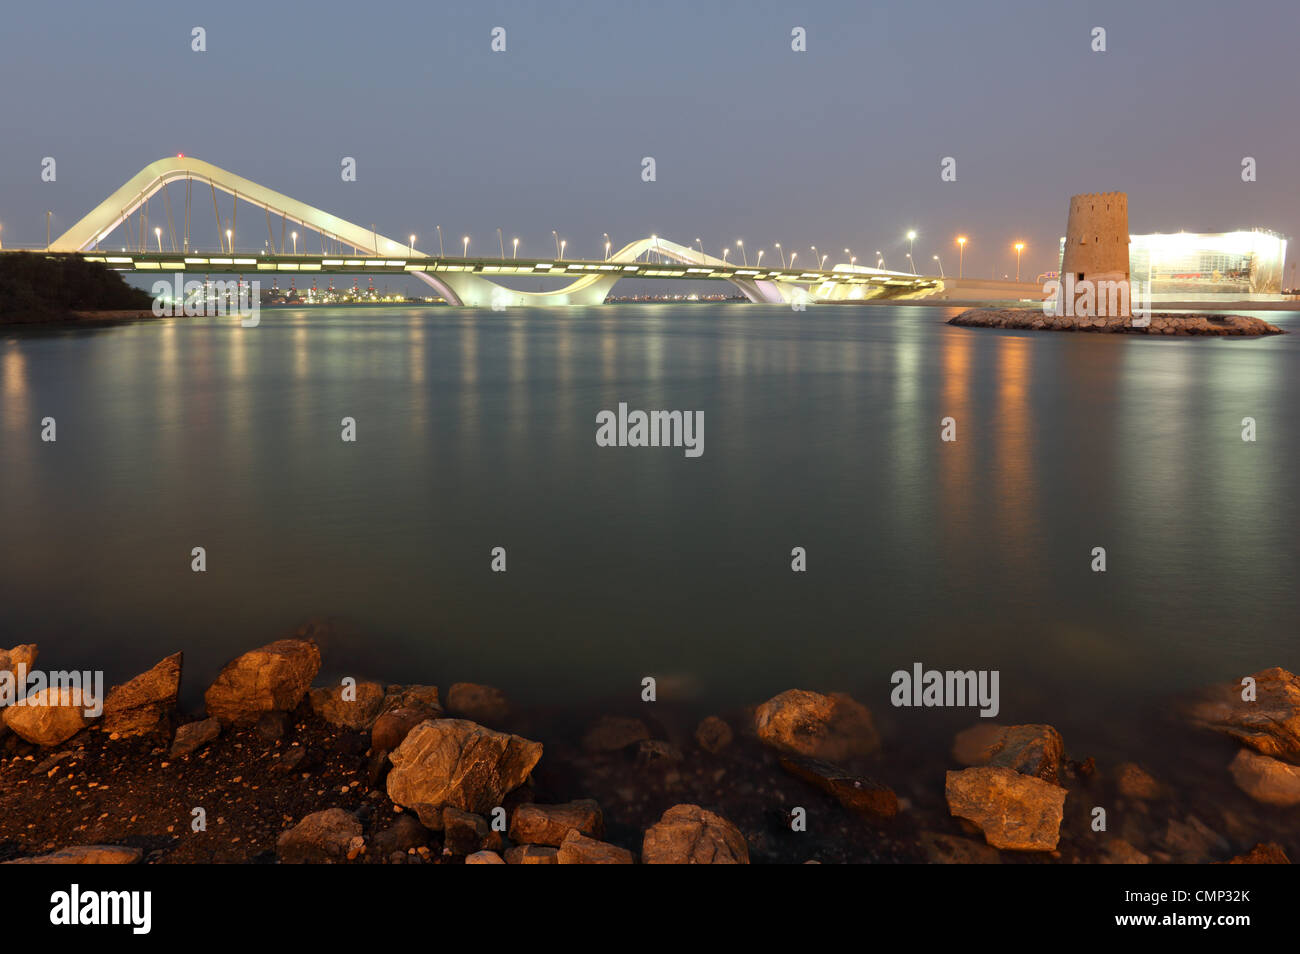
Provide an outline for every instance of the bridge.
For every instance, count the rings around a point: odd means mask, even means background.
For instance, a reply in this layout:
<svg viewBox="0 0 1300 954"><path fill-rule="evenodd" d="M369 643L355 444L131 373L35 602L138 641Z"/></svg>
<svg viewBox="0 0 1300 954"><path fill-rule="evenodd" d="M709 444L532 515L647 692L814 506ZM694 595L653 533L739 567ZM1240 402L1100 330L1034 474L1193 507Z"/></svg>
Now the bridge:
<svg viewBox="0 0 1300 954"><path fill-rule="evenodd" d="M754 267L707 255L700 249L653 236L629 243L601 260L531 259L431 255L365 227L347 221L196 158L177 155L151 163L48 246L47 251L75 254L124 272L161 272L410 274L435 290L448 304L482 307L590 305L603 303L616 283L625 278L727 281L753 302L783 303L917 298L935 294L944 287L942 279L841 263L833 268ZM194 187L211 189L220 247L216 252L200 250L191 243ZM239 251L236 230L239 201L265 212L268 241L260 251ZM286 252L285 236L289 227L310 229L320 236L321 254ZM565 283L547 291L524 291L499 284L498 279L551 278ZM152 229L156 248L151 248L148 221L150 198L162 193L168 249L163 249L163 224ZM179 231L173 219L168 185L185 183L184 223ZM224 222L217 204L218 189L232 197L232 216ZM119 227L124 232L115 249L101 247ZM278 248L274 225L280 225Z"/></svg>

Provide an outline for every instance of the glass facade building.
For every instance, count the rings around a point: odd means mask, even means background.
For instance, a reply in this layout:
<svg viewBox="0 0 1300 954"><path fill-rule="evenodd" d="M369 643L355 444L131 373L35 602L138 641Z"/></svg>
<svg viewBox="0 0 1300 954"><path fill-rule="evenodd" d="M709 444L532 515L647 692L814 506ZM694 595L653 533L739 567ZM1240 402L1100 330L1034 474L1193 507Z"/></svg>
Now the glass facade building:
<svg viewBox="0 0 1300 954"><path fill-rule="evenodd" d="M1219 233L1159 233L1130 236L1129 258L1131 279L1150 283L1153 294L1278 294L1282 291L1287 239L1266 229Z"/></svg>

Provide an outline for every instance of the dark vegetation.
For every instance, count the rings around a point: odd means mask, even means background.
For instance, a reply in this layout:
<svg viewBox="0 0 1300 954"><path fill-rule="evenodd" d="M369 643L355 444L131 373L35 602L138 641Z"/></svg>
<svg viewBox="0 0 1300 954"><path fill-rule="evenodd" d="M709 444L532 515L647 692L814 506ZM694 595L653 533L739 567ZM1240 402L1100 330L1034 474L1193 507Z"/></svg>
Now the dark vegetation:
<svg viewBox="0 0 1300 954"><path fill-rule="evenodd" d="M127 284L118 273L102 264L87 262L75 255L34 252L8 252L0 255L0 324L75 319L74 312L148 310L153 302L148 294Z"/></svg>

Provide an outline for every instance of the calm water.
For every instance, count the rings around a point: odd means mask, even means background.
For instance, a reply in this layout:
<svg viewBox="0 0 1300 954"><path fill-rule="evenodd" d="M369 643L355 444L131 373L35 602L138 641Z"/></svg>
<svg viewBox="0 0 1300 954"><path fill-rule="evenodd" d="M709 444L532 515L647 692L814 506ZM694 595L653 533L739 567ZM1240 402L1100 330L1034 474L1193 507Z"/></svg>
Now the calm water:
<svg viewBox="0 0 1300 954"><path fill-rule="evenodd" d="M950 328L941 308L824 306L804 312L745 305L624 306L494 314L429 308L270 310L253 330L223 319L151 322L97 330L0 336L0 644L39 641L44 668L104 668L113 681L184 648L191 701L228 657L281 634L307 616L341 615L358 631L325 647L327 672L414 682L490 681L526 703L582 706L635 697L642 675L660 676L664 694L713 709L755 701L792 686L850 689L888 720L889 673L918 661L931 668L999 668L1004 721L1047 721L1100 738L1121 733L1124 719L1184 688L1278 664L1298 670L1300 335L1258 340L1137 339ZM693 460L674 449L597 448L594 416L623 400L633 408L705 411L705 454ZM490 573L490 550L507 547L508 573ZM791 547L807 548L808 573L790 572ZM1090 572L1092 547L1107 548L1108 573ZM58 443L41 443L40 420L56 417ZM208 572L190 572L192 547L207 548ZM957 443L939 441L941 418L957 419ZM339 440L343 416L357 419L357 443ZM1257 420L1258 442L1241 441L1244 416ZM1300 332L1300 314L1262 315Z"/></svg>

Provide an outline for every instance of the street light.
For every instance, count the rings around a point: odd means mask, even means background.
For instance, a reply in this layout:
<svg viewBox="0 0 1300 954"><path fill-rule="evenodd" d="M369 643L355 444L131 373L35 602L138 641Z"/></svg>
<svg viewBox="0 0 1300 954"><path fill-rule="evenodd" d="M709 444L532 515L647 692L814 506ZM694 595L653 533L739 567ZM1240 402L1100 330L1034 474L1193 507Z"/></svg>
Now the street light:
<svg viewBox="0 0 1300 954"><path fill-rule="evenodd" d="M558 231L553 229L552 231L554 242L555 240L556 256L558 260L560 257L560 251L558 235Z"/></svg>
<svg viewBox="0 0 1300 954"><path fill-rule="evenodd" d="M881 251L877 250L876 253L878 262L877 263L878 268L884 268L884 259Z"/></svg>
<svg viewBox="0 0 1300 954"><path fill-rule="evenodd" d="M914 241L917 235L916 230L909 230L906 236L909 242L909 246L908 257L913 267L913 275L917 274L914 262L912 256Z"/></svg>
<svg viewBox="0 0 1300 954"><path fill-rule="evenodd" d="M724 248L722 256L722 261L725 266L727 258L729 252L729 248Z"/></svg>
<svg viewBox="0 0 1300 954"><path fill-rule="evenodd" d="M567 244L567 240L561 240L560 245L560 259L563 260L564 258L564 251Z"/></svg>
<svg viewBox="0 0 1300 954"><path fill-rule="evenodd" d="M467 251L468 245L470 240L468 236L463 236L463 253L462 257L467 259Z"/></svg>
<svg viewBox="0 0 1300 954"><path fill-rule="evenodd" d="M745 267L748 267L747 258L747 254L744 249L743 240L737 238L737 245L741 248L743 261Z"/></svg>
<svg viewBox="0 0 1300 954"><path fill-rule="evenodd" d="M941 279L945 277L943 268L941 260L939 255L935 254L933 258L939 265Z"/></svg>
<svg viewBox="0 0 1300 954"><path fill-rule="evenodd" d="M298 234L295 230L291 234L293 245L293 252L296 256L296 245Z"/></svg>
<svg viewBox="0 0 1300 954"><path fill-rule="evenodd" d="M227 248L228 252L233 252L233 235L232 230L228 229L226 230L227 244Z"/></svg>
<svg viewBox="0 0 1300 954"><path fill-rule="evenodd" d="M851 259L852 259L852 254L850 250L851 249L845 248L844 251L845 256Z"/></svg>
<svg viewBox="0 0 1300 954"><path fill-rule="evenodd" d="M963 277L964 269L964 247L967 241L966 236L960 236L956 239L959 246L959 279Z"/></svg>
<svg viewBox="0 0 1300 954"><path fill-rule="evenodd" d="M780 254L782 259L782 267L787 268L786 260L784 254L781 243L777 242L779 243L774 243Z"/></svg>
<svg viewBox="0 0 1300 954"><path fill-rule="evenodd" d="M502 229L498 226L499 249L502 259L504 259L504 249Z"/></svg>
<svg viewBox="0 0 1300 954"><path fill-rule="evenodd" d="M816 245L810 246L813 256L813 260L815 264L819 261Z"/></svg>
<svg viewBox="0 0 1300 954"><path fill-rule="evenodd" d="M797 252L792 252L789 261L789 268L793 269L795 266L795 261L797 257Z"/></svg>
<svg viewBox="0 0 1300 954"><path fill-rule="evenodd" d="M413 256L413 246L416 239L416 235L412 233L409 237L408 255Z"/></svg>
<svg viewBox="0 0 1300 954"><path fill-rule="evenodd" d="M828 252L822 256L820 263L820 267L823 271L825 267L825 263L829 256Z"/></svg>
<svg viewBox="0 0 1300 954"><path fill-rule="evenodd" d="M512 258L517 258L517 251L518 245L520 240L516 237L512 239Z"/></svg>
<svg viewBox="0 0 1300 954"><path fill-rule="evenodd" d="M160 252L162 251L161 246L161 231L160 227L155 227L155 234L157 242L158 250Z"/></svg>
<svg viewBox="0 0 1300 954"><path fill-rule="evenodd" d="M608 261L611 246L611 242L608 233L602 233L605 241L605 260Z"/></svg>
<svg viewBox="0 0 1300 954"><path fill-rule="evenodd" d="M760 249L757 256L756 267L761 267L761 260L764 253L766 249Z"/></svg>
<svg viewBox="0 0 1300 954"><path fill-rule="evenodd" d="M436 225L436 230L438 235L439 247L439 258L445 257L442 234L440 225Z"/></svg>
<svg viewBox="0 0 1300 954"><path fill-rule="evenodd" d="M702 261L705 257L705 254L701 239L698 236L695 240L699 246L701 253Z"/></svg>
<svg viewBox="0 0 1300 954"><path fill-rule="evenodd" d="M1020 282L1020 264L1021 254L1026 244L1022 242L1017 242L1014 247L1017 253L1016 281Z"/></svg>

